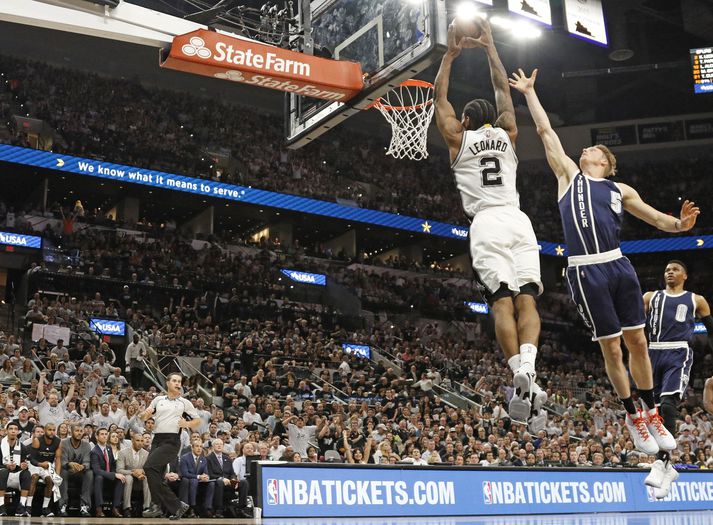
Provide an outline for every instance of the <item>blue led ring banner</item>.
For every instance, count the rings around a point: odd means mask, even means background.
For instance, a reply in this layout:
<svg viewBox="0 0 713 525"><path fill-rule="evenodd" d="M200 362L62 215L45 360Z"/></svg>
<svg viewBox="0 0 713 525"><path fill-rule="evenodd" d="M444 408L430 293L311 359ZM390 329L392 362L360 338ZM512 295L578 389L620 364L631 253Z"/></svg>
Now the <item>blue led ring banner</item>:
<svg viewBox="0 0 713 525"><path fill-rule="evenodd" d="M684 471L665 500L656 500L651 489L643 484L648 471L615 469L506 469L457 467L314 466L295 464L288 466L284 464L258 464L258 500L265 518L297 517L410 516L459 516L537 514L703 510L713 509L713 473L706 471Z"/></svg>
<svg viewBox="0 0 713 525"><path fill-rule="evenodd" d="M317 274L300 271L289 269L280 269L281 273L285 275L293 281L303 284L309 284L322 286L326 286L326 275L322 274Z"/></svg>
<svg viewBox="0 0 713 525"><path fill-rule="evenodd" d="M487 315L489 312L489 308L486 303L474 302L465 301L465 305L468 307L470 311L474 313Z"/></svg>
<svg viewBox="0 0 713 525"><path fill-rule="evenodd" d="M296 212L307 213L436 236L466 240L469 234L469 227L420 218L355 207L304 197L262 190L123 165L8 145L0 143L0 160L59 171L91 176L114 181L177 191L249 204L267 206ZM713 235L701 236L676 237L622 242L623 253L642 253L713 248ZM542 255L567 256L565 244L542 241L539 245Z"/></svg>
<svg viewBox="0 0 713 525"><path fill-rule="evenodd" d="M350 343L343 343L342 348L345 353L351 354L361 358L370 359L371 357L371 347L367 345L363 345Z"/></svg>
<svg viewBox="0 0 713 525"><path fill-rule="evenodd" d="M91 318L89 325L91 330L100 335L121 336L125 336L126 323L123 321L107 319Z"/></svg>
<svg viewBox="0 0 713 525"><path fill-rule="evenodd" d="M25 235L9 232L0 231L0 244L19 247L39 249L41 245L42 238L37 236Z"/></svg>

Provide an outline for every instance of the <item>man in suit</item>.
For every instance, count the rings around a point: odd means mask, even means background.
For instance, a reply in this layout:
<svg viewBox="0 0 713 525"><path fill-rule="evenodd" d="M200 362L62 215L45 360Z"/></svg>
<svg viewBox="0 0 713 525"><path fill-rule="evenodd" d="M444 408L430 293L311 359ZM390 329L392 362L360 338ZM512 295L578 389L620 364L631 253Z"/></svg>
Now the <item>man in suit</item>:
<svg viewBox="0 0 713 525"><path fill-rule="evenodd" d="M94 497L96 517L105 517L102 509L104 502L103 490L105 485L113 486L112 517L124 517L120 511L123 492L123 485L126 481L126 477L122 474L116 471L116 462L111 447L107 445L108 435L108 430L105 428L101 428L96 431L96 438L97 444L92 451L90 455L90 462L94 477Z"/></svg>
<svg viewBox="0 0 713 525"><path fill-rule="evenodd" d="M202 444L197 441L193 443L191 452L183 455L180 459L180 471L181 477L179 494L179 499L183 502L193 507L195 513L196 502L199 488L203 486L205 506L204 506L206 513L212 515L212 511L215 483L209 479L207 458L203 455Z"/></svg>
<svg viewBox="0 0 713 525"><path fill-rule="evenodd" d="M213 452L207 456L208 472L210 479L215 481L214 507L215 511L214 517L219 518L223 517L224 502L226 499L229 501L235 498L235 487L238 483L237 477L233 469L232 462L228 455L223 453L224 444L221 439L216 438L212 440L212 444Z"/></svg>
<svg viewBox="0 0 713 525"><path fill-rule="evenodd" d="M143 439L142 435L138 433L133 433L131 441L131 447L122 448L117 457L117 472L125 476L126 480L123 487L123 514L125 518L131 518L131 498L134 481L141 482L143 491L143 511L146 512L150 511L151 497L147 481L143 467L149 452L143 449Z"/></svg>

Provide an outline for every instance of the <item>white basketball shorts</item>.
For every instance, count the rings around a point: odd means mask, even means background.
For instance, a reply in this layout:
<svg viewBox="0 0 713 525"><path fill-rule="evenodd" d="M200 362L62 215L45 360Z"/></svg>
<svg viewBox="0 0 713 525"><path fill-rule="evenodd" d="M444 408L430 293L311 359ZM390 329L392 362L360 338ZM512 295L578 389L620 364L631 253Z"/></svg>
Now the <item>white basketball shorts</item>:
<svg viewBox="0 0 713 525"><path fill-rule="evenodd" d="M475 216L470 228L470 250L473 268L479 281L484 285L488 297L497 291L503 283L516 295L520 292L520 288L529 283L536 284L542 294L543 288L541 281L539 250L537 239L528 216L515 206L497 206L483 209Z"/></svg>

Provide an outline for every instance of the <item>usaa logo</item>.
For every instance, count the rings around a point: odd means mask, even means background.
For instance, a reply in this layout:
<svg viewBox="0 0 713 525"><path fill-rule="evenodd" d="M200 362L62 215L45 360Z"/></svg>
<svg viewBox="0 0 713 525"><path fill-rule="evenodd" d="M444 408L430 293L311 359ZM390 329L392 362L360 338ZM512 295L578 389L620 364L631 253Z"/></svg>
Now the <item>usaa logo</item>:
<svg viewBox="0 0 713 525"><path fill-rule="evenodd" d="M468 236L468 230L464 228L452 227L451 232L454 236L462 238L467 238Z"/></svg>

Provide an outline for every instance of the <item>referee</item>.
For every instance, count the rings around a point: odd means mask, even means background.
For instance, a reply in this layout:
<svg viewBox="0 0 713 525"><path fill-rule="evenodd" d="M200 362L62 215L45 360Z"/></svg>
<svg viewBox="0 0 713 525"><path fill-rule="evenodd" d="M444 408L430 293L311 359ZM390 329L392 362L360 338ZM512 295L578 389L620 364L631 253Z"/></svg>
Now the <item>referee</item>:
<svg viewBox="0 0 713 525"><path fill-rule="evenodd" d="M143 422L152 416L155 421L154 435L150 452L144 466L144 470L152 497L155 503L163 505L169 513L169 519L178 521L188 510L190 506L179 500L164 481L164 475L167 464L176 459L180 449L180 439L179 434L182 428L196 429L202 423L197 411L191 402L181 396L183 375L176 373L170 373L167 378L167 394L155 397L148 408L140 415ZM190 422L184 418L185 413L191 418Z"/></svg>

